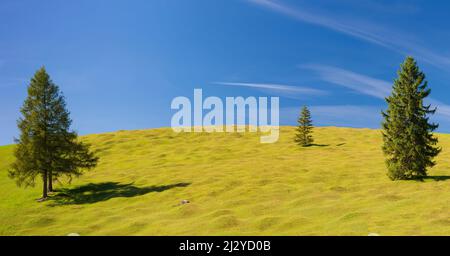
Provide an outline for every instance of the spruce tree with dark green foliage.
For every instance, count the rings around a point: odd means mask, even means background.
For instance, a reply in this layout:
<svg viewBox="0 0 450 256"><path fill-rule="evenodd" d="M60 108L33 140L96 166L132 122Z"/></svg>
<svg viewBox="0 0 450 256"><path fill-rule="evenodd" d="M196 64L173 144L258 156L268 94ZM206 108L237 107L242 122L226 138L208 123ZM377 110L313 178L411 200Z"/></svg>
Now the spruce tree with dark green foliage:
<svg viewBox="0 0 450 256"><path fill-rule="evenodd" d="M313 143L312 130L313 129L310 111L309 110L306 106L303 106L300 116L298 119L298 123L297 132L295 139L295 142L304 147L309 146Z"/></svg>
<svg viewBox="0 0 450 256"><path fill-rule="evenodd" d="M394 82L391 95L386 98L388 105L386 112L382 112L384 120L382 124L383 130L383 140L384 144L382 148L386 157L386 163L388 171L388 175L392 180L421 179L427 175L427 168L435 165L433 158L437 156L441 150L437 145L438 140L432 133L439 125L429 121L429 115L434 114L437 109L424 104L424 99L429 95L431 91L427 86L424 73L419 68L415 60L411 57L407 57L398 72L398 77Z"/></svg>
<svg viewBox="0 0 450 256"><path fill-rule="evenodd" d="M8 175L15 180L18 186L34 186L36 182L36 177L41 176L43 186L42 195L42 200L46 199L49 191L53 191L53 182L64 176L68 177L70 182L72 177L81 175L83 170L92 168L96 166L98 159L93 153L89 151L89 145L83 143L78 140L77 133L70 129L72 121L66 108L65 97L59 92L59 87L52 82L44 67L37 71L32 79L28 88L28 95L21 109L22 116L18 121L18 127L20 131L20 137L16 141L16 146L14 154L16 159L12 165Z"/></svg>

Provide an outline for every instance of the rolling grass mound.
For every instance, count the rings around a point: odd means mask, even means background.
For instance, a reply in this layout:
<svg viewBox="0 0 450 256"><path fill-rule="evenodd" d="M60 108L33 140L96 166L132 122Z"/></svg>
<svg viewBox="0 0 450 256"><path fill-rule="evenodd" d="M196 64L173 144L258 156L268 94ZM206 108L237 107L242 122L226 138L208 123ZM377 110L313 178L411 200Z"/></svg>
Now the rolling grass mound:
<svg viewBox="0 0 450 256"><path fill-rule="evenodd" d="M0 235L66 235L73 232L82 235L364 235L375 233L386 235L450 235L450 135L438 134L443 150L437 159L438 164L428 172L430 177L422 181L390 181L387 176L381 146L381 136L379 130L328 127L314 128L315 145L303 148L293 143L295 127L282 127L279 142L272 144L261 144L257 133L175 133L169 128L118 132L84 136L82 140L90 143L100 158L98 167L69 184L56 184L58 191L46 202L36 203L41 194L40 182L35 188L16 188L14 181L7 177L7 168L13 160L13 146L0 146Z"/></svg>

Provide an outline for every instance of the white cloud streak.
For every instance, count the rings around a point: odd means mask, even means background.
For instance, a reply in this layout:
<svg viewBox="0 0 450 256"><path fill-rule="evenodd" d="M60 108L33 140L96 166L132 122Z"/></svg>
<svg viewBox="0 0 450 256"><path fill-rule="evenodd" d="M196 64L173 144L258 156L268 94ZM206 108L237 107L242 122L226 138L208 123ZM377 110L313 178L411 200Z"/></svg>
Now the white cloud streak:
<svg viewBox="0 0 450 256"><path fill-rule="evenodd" d="M281 92L286 93L292 93L300 95L314 95L316 96L325 95L329 93L326 91L321 90L308 87L304 87L288 85L281 84L259 83L253 83L231 82L214 82L214 84L221 85L233 86L246 87L261 89Z"/></svg>
<svg viewBox="0 0 450 256"><path fill-rule="evenodd" d="M361 20L357 20L353 17L345 20L337 17L326 16L315 12L295 9L283 4L269 0L246 0L250 2L300 21L329 29L365 41L372 43L405 55L412 55L436 67L446 70L450 70L450 57L441 55L443 53L436 52L417 43L414 43L413 37L391 29L386 27L382 27Z"/></svg>
<svg viewBox="0 0 450 256"><path fill-rule="evenodd" d="M345 87L359 93L377 98L382 99L390 95L393 82L378 79L343 69L335 67L323 65L310 64L308 65L301 65L300 68L304 68L317 73L322 81ZM433 106L437 106L437 110L436 114L446 118L450 118L450 106L438 100L431 98L426 99L426 104L430 104Z"/></svg>
<svg viewBox="0 0 450 256"><path fill-rule="evenodd" d="M381 123L381 107L362 105L311 105L309 108L313 117L314 124L320 126L334 126L357 127L361 128L365 127L372 128L379 128ZM295 124L301 107L289 107L280 109L281 122L284 124Z"/></svg>
<svg viewBox="0 0 450 256"><path fill-rule="evenodd" d="M447 118L450 118L450 105L448 105L432 98L430 98L427 100L427 104L431 104L433 106L431 107L436 106L437 108L436 114L441 115Z"/></svg>
<svg viewBox="0 0 450 256"><path fill-rule="evenodd" d="M291 8L291 7L272 1L268 0L247 0L249 1L277 12L281 13L297 20L311 24L316 25L323 27L342 33L367 41L386 47L390 47L389 46L382 37L371 33L366 30L340 22L334 19L332 19L313 13Z"/></svg>
<svg viewBox="0 0 450 256"><path fill-rule="evenodd" d="M300 66L300 68L311 70L319 74L320 79L327 82L345 87L357 92L368 95L378 98L383 99L389 95L392 87L392 83L360 74L350 71L343 69L330 66L310 64L311 65L304 65Z"/></svg>

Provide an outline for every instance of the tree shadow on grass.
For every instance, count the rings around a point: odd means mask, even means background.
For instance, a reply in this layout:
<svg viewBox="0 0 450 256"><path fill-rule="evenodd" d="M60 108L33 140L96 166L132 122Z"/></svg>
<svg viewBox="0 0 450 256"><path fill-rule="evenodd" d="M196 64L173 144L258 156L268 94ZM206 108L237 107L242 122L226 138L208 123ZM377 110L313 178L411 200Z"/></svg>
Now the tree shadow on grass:
<svg viewBox="0 0 450 256"><path fill-rule="evenodd" d="M327 144L318 144L312 143L314 144L310 144L303 147L326 147L331 145Z"/></svg>
<svg viewBox="0 0 450 256"><path fill-rule="evenodd" d="M450 176L442 175L444 176L422 176L410 178L404 179L406 180L422 182L424 182L428 180L435 181L443 181L450 180Z"/></svg>
<svg viewBox="0 0 450 256"><path fill-rule="evenodd" d="M446 176L444 175L442 176L427 176L422 178L422 180L427 180L442 181L450 180L450 176Z"/></svg>
<svg viewBox="0 0 450 256"><path fill-rule="evenodd" d="M57 194L49 198L52 202L51 206L66 205L73 205L90 204L108 200L112 198L123 197L132 197L144 195L153 192L160 192L178 187L186 187L190 185L190 183L181 183L159 186L137 187L132 184L134 183L124 184L116 182L105 182L101 183L91 183L73 188L65 188L56 190Z"/></svg>

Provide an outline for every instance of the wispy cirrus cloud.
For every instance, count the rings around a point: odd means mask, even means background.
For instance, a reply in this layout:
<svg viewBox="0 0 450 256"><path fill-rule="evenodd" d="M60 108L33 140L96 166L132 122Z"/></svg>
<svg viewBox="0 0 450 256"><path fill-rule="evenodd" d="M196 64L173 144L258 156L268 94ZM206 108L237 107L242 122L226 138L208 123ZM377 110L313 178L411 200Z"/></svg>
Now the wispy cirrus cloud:
<svg viewBox="0 0 450 256"><path fill-rule="evenodd" d="M386 81L344 69L330 66L313 64L312 64L298 66L301 68L307 69L317 73L320 80L347 88L359 93L380 99L383 99L391 94L393 82ZM446 118L450 118L450 106L440 101L433 98L426 99L426 103L437 107L437 114Z"/></svg>
<svg viewBox="0 0 450 256"><path fill-rule="evenodd" d="M389 95L391 90L392 83L387 81L378 79L357 73L347 70L335 67L323 65L313 64L307 65L301 65L300 68L307 69L317 73L322 81L342 86L350 89L357 92L368 95L378 98L383 99Z"/></svg>
<svg viewBox="0 0 450 256"><path fill-rule="evenodd" d="M445 117L450 118L450 105L448 105L438 100L431 98L430 97L427 101L427 103L437 107L437 109L436 113Z"/></svg>
<svg viewBox="0 0 450 256"><path fill-rule="evenodd" d="M215 82L212 84L231 86L247 87L252 88L267 90L280 92L285 94L287 93L292 95L293 94L301 96L302 95L312 95L319 96L328 94L327 91L317 89L309 87L280 84L266 83L254 83L234 82Z"/></svg>
<svg viewBox="0 0 450 256"><path fill-rule="evenodd" d="M381 111L381 107L362 105L313 105L309 107L314 120L314 124L320 126L335 126L356 127L361 128L365 127L372 128L379 128L382 120ZM289 107L280 109L281 123L284 124L295 124L299 114L301 107Z"/></svg>
<svg viewBox="0 0 450 256"><path fill-rule="evenodd" d="M367 41L380 45L387 47L389 47L389 45L383 37L376 34L370 32L366 29L357 27L349 24L346 24L341 21L315 13L308 11L301 10L292 8L289 6L274 1L268 0L248 0L248 1L267 8L274 11L281 13L297 20L311 24L320 26L361 39Z"/></svg>
<svg viewBox="0 0 450 256"><path fill-rule="evenodd" d="M382 26L371 23L365 20L358 19L355 17L340 17L322 14L316 11L301 9L296 9L284 4L270 0L246 0L252 3L282 14L297 20L303 22L322 27L383 47L405 55L413 55L422 60L430 64L445 70L450 70L450 57L426 47L416 41L414 35L409 35L393 29L388 26Z"/></svg>

